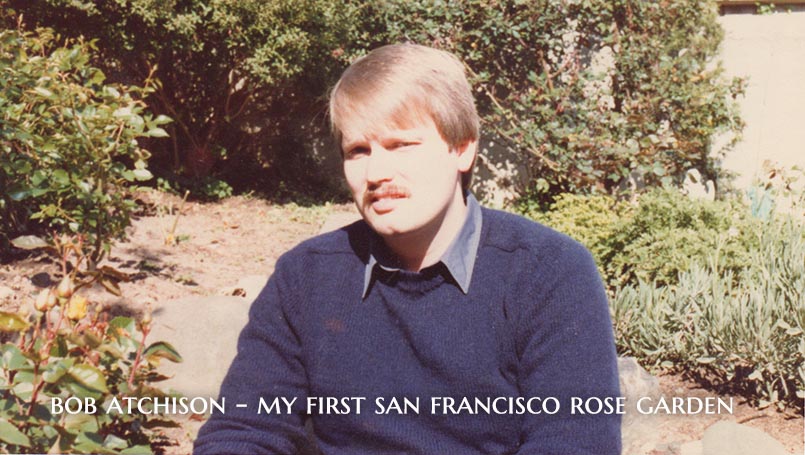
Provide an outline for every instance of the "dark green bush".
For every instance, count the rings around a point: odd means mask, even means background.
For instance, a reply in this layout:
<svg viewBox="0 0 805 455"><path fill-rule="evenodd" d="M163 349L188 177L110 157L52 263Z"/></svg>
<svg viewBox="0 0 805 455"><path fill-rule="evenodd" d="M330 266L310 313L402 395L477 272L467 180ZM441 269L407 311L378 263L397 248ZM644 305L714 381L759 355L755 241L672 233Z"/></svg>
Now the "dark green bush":
<svg viewBox="0 0 805 455"><path fill-rule="evenodd" d="M531 193L544 208L560 193L615 192L627 186L633 173L650 185L680 183L686 170L697 167L706 180L720 177L712 134L741 128L731 99L741 91L740 82L725 80L715 58L721 36L715 3L695 0L645 1L623 0L589 0L572 2L504 0L491 4L485 0L450 2L395 0L360 2L347 0L206 2L201 0L161 2L155 9L151 0L116 2L93 0L0 0L39 24L55 27L61 34L99 39L103 68L116 79L144 78L153 67L161 84L147 102L154 111L177 119L170 131L175 141L154 141L151 148L162 163L196 176L216 173L253 179L266 174L273 180L310 181L317 179L316 168L289 165L324 127L324 99L328 88L352 59L382 44L409 40L450 50L464 59L470 71L488 135L501 138L529 167ZM314 125L303 131L298 125Z"/></svg>
<svg viewBox="0 0 805 455"><path fill-rule="evenodd" d="M166 132L158 126L170 121L166 116L152 117L141 100L152 82L146 80L146 88L105 83L105 75L89 63L93 45L81 40L58 46L52 31L43 29L36 32L0 31L0 145L0 192L0 234L7 239L40 226L86 235L91 248L90 259L97 262L109 248L111 240L123 236L134 204L127 196L126 186L152 177L145 164L149 154L138 145L138 138L167 136Z"/></svg>
<svg viewBox="0 0 805 455"><path fill-rule="evenodd" d="M722 150L713 149L713 134L728 131L736 133L742 128L732 99L741 92L740 80L727 81L715 59L721 36L715 3L690 0L659 2L621 0L497 2L493 8L484 0L462 2L391 1L366 6L367 26L374 26L364 40L357 40L355 53L382 43L407 40L434 45L453 51L465 60L472 76L487 131L505 140L510 148L529 159L531 197L544 206L560 193L615 192L625 187L634 173L650 186L680 184L687 170L697 168L707 180L721 177L716 160Z"/></svg>
<svg viewBox="0 0 805 455"><path fill-rule="evenodd" d="M534 203L528 203L529 199L525 199L517 208L520 213L570 236L580 242L588 248L595 258L602 276L607 277L607 262L616 254L613 250L614 244L611 239L615 236L619 225L632 216L633 209L630 204L618 201L611 196L601 195L588 196L569 194L560 194L547 211L543 211Z"/></svg>
<svg viewBox="0 0 805 455"><path fill-rule="evenodd" d="M146 78L152 70L159 83L147 99L150 111L170 116L176 122L166 127L172 139L150 141L146 147L153 153L152 166L158 175L179 180L182 187L196 190L204 196L221 193L221 188L208 188L205 178L229 176L231 186L251 184L253 189L262 189L266 175L276 180L315 175L310 169L282 165L303 152L297 139L299 124L317 117L324 126L323 97L342 64L334 53L345 40L342 30L353 23L349 7L333 1L255 0L216 2L201 0L154 2L150 0L109 1L99 0L0 0L30 21L53 28L65 36L96 39L100 57L95 63L114 80L129 83Z"/></svg>

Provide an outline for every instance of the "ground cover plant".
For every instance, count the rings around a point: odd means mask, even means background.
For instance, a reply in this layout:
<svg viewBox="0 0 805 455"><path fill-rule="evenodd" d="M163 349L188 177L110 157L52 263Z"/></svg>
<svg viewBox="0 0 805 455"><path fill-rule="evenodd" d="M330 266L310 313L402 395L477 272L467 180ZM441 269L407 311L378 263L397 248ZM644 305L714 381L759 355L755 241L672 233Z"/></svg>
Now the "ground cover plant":
<svg viewBox="0 0 805 455"><path fill-rule="evenodd" d="M752 215L752 207L737 201L712 201L693 199L675 190L655 190L640 196L635 204L605 196L562 195L548 212L540 212L527 205L519 207L528 215L576 238L590 248L596 258L609 291L618 349L621 354L635 356L646 366L685 372L718 388L745 396L763 408L772 404L781 409L801 409L805 385L805 337L805 312L803 290L805 286L805 227L799 218L784 214L772 215L764 220Z"/></svg>
<svg viewBox="0 0 805 455"><path fill-rule="evenodd" d="M170 420L156 415L112 411L106 412L112 398L137 397L167 397L165 393L152 384L166 378L155 371L161 359L181 362L181 356L166 342L147 343L151 320L150 313L138 321L128 317L111 317L103 305L95 305L87 299L82 288L90 285L102 275L82 268L86 263L82 237L58 237L53 248L61 259L63 277L58 285L41 290L32 308L14 313L0 312L0 331L6 333L0 352L0 451L14 453L151 453L152 428L177 425ZM86 399L94 400L95 409L85 408L83 412L72 414L58 411L50 402L72 403L73 409Z"/></svg>

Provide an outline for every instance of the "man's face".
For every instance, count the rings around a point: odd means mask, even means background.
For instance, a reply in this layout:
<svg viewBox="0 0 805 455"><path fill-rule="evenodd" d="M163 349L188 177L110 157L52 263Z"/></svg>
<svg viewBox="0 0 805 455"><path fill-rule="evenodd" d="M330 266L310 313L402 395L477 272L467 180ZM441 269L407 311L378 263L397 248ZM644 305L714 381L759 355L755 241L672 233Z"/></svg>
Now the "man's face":
<svg viewBox="0 0 805 455"><path fill-rule="evenodd" d="M410 128L389 127L368 133L359 131L344 130L342 142L345 176L357 206L365 221L383 237L427 231L436 232L446 218L460 212L456 204L463 204L461 184L461 173L468 171L472 164L475 151L475 143L471 142L452 150L442 137L432 120L428 119Z"/></svg>

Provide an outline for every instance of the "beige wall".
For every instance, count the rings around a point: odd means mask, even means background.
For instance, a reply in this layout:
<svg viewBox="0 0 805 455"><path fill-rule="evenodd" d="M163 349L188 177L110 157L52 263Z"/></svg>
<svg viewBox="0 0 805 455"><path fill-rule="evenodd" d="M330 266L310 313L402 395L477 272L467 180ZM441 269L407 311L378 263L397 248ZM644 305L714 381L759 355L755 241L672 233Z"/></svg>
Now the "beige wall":
<svg viewBox="0 0 805 455"><path fill-rule="evenodd" d="M740 100L742 116L746 123L742 141L727 156L724 163L726 168L740 173L735 185L744 189L751 185L753 178L761 173L764 160L770 160L789 167L795 165L805 168L805 11L798 7L794 12L781 12L767 15L726 13L719 18L726 33L721 53L728 76L748 76L746 96Z"/></svg>

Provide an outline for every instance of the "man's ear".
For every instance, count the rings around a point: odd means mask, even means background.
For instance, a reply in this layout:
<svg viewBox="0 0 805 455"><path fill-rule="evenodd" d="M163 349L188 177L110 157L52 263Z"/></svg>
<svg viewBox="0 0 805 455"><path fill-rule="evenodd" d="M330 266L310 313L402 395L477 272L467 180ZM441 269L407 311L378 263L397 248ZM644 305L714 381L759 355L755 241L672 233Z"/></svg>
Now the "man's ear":
<svg viewBox="0 0 805 455"><path fill-rule="evenodd" d="M472 169L477 153L478 140L471 140L473 141L468 141L458 146L455 150L459 157L459 171L462 173L466 173Z"/></svg>

